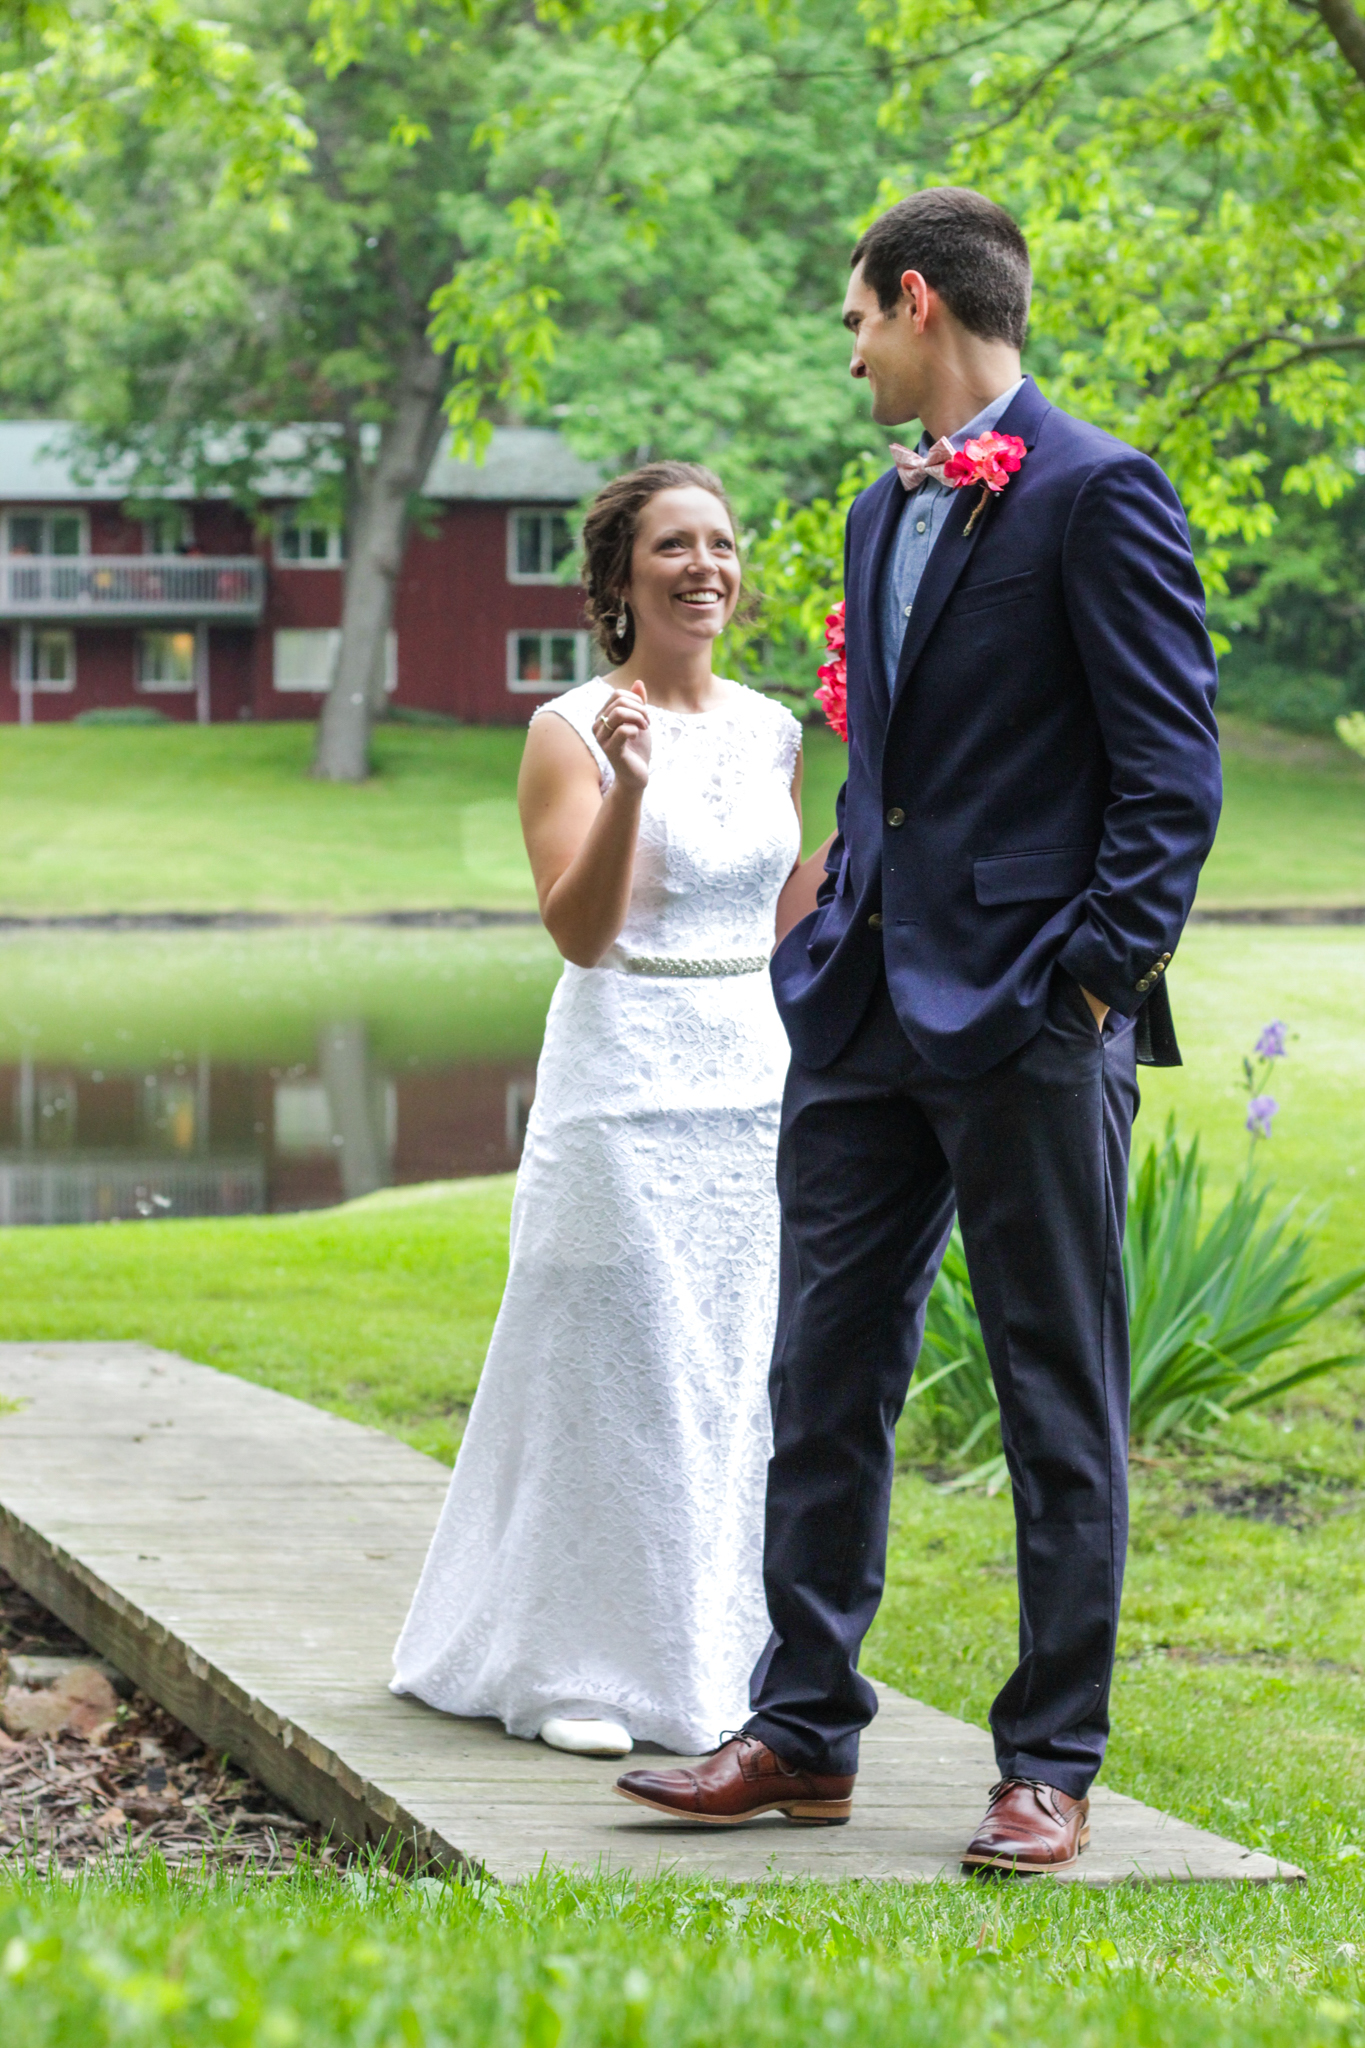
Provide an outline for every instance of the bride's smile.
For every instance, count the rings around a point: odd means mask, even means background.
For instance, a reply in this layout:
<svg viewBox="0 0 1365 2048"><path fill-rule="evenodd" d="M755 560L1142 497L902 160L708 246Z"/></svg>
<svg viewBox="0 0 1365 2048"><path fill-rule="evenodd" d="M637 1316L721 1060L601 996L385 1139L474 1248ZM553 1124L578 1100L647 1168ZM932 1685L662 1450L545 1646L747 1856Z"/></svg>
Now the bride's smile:
<svg viewBox="0 0 1365 2048"><path fill-rule="evenodd" d="M742 575L733 528L722 506L712 494L695 486L663 490L641 513L624 597L634 617L636 630L632 673L647 677L651 703L677 697L680 708L701 709L715 690L710 663L710 645L728 624L740 596Z"/></svg>

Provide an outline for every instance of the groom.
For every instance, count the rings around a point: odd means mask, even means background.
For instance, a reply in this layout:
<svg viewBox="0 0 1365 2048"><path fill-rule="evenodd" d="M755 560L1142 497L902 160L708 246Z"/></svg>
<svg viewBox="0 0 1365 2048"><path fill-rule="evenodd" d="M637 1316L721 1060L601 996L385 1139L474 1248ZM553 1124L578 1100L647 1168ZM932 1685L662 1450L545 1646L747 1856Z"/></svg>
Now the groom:
<svg viewBox="0 0 1365 2048"><path fill-rule="evenodd" d="M876 1710L857 1658L883 1589L895 1429L920 1345L927 1300L956 1208L995 1383L1016 1512L1020 1658L990 1711L1000 1779L964 1863L1024 1872L1066 1869L1087 1842L1088 1789L1103 1758L1126 1539L1128 1330L1120 1254L1136 1063L1179 1063L1164 982L1220 812L1214 664L1185 520L1175 492L1152 460L1052 406L1019 367L1032 284L1026 244L1011 216L973 191L921 191L880 217L855 247L843 318L879 424L920 421L922 442L855 502L848 522L845 577L849 764L816 908L780 945L773 983L793 1049L777 1167L784 1227L783 1291L772 1373L774 1440L767 1495L765 1581L773 1634L754 1675L748 1728L687 1770L628 1772L618 1790L679 1818L737 1822L766 1811L833 1823L849 1815L861 1732ZM949 457L991 428L1023 445L998 494L954 485Z"/></svg>

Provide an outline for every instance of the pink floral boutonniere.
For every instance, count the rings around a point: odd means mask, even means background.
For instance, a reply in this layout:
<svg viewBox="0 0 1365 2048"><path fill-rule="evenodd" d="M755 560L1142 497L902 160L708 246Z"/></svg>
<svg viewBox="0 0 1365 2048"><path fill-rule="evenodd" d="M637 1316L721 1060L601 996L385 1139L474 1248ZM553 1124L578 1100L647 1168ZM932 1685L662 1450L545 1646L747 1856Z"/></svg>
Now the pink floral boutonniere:
<svg viewBox="0 0 1365 2048"><path fill-rule="evenodd" d="M816 700L823 708L828 724L841 740L848 741L845 642L845 604L841 600L826 617L825 626L826 645L832 658L818 669L821 687L815 691Z"/></svg>
<svg viewBox="0 0 1365 2048"><path fill-rule="evenodd" d="M991 496L999 495L1004 489L1011 475L1018 471L1027 452L1026 445L1021 438L991 430L970 440L949 458L943 469L943 482L956 488L981 485L981 496L964 530L964 534L970 534Z"/></svg>

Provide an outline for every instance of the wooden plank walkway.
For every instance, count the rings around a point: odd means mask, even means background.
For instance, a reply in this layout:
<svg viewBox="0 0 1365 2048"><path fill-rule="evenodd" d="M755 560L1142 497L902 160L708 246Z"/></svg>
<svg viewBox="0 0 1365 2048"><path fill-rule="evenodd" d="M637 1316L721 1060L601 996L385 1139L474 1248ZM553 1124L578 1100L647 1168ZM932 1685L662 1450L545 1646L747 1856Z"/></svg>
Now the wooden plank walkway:
<svg viewBox="0 0 1365 2048"><path fill-rule="evenodd" d="M854 1821L839 1830L799 1830L773 1818L728 1831L683 1827L626 1807L609 1793L618 1765L572 1758L506 1736L495 1723L455 1721L387 1692L390 1654L448 1482L446 1468L394 1440L268 1390L137 1343L0 1345L0 1403L0 1460L0 1564L95 1647L211 1744L230 1752L300 1812L358 1841L401 1838L420 1859L477 1866L510 1881L549 1863L651 1874L667 1868L746 1881L768 1876L918 1880L953 1876L995 1771L984 1732L882 1687L880 1713L865 1739ZM1082 1881L1298 1879L1303 1873L1101 1788L1094 1797L1093 1845L1079 1868Z"/></svg>

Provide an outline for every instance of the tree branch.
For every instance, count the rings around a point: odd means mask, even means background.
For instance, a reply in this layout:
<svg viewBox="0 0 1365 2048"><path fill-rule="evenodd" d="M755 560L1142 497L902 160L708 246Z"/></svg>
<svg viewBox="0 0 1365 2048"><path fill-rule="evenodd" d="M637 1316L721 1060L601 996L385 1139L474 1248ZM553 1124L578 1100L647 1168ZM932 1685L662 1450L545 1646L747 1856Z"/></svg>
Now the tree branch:
<svg viewBox="0 0 1365 2048"><path fill-rule="evenodd" d="M1348 63L1361 81L1365 84L1365 20L1352 4L1352 0L1316 0L1316 9Z"/></svg>
<svg viewBox="0 0 1365 2048"><path fill-rule="evenodd" d="M722 0L701 0L692 14L664 37L653 51L641 57L639 73L626 87L609 113L598 156L582 189L576 214L566 223L565 240L570 242L580 229L599 179L608 164L617 127L626 110L658 63L674 44L685 37L720 4Z"/></svg>
<svg viewBox="0 0 1365 2048"><path fill-rule="evenodd" d="M1191 417L1214 391L1238 382L1280 373L1310 359L1334 353L1365 352L1365 334L1326 338L1293 346L1291 337L1283 332L1271 331L1245 342L1229 353L1212 377L1197 389L1176 417L1180 419ZM1278 344L1292 348L1292 353L1272 364L1254 363L1242 368L1233 367L1261 348Z"/></svg>
<svg viewBox="0 0 1365 2048"><path fill-rule="evenodd" d="M1074 56L1084 48L1085 35L1103 11L1105 0L1095 0L1084 27L1051 59L1043 64L1026 84L1007 101L1003 112L969 131L969 138L973 143L1011 124L1045 89L1052 78L1069 67ZM1133 0L1124 18L1123 28L1142 10L1145 0Z"/></svg>

